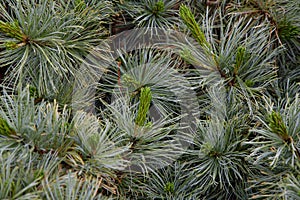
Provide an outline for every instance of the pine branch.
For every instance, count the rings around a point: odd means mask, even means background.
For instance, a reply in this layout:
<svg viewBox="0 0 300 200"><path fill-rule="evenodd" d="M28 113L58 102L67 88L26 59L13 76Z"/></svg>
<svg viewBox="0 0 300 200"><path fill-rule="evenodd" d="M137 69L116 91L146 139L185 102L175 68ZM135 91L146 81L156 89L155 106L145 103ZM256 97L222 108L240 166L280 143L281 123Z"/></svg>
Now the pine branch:
<svg viewBox="0 0 300 200"><path fill-rule="evenodd" d="M152 97L151 90L149 87L143 87L142 89L141 87L140 102L140 103L137 116L135 122L137 125L142 126L145 124L146 120L147 114L149 110L150 105Z"/></svg>
<svg viewBox="0 0 300 200"><path fill-rule="evenodd" d="M21 41L24 39L24 35L18 23L19 22L10 23L6 22L6 23L0 20L0 32L4 33L5 34L10 37L17 39Z"/></svg>
<svg viewBox="0 0 300 200"><path fill-rule="evenodd" d="M199 25L196 21L194 16L190 9L185 5L181 5L183 6L180 6L180 16L188 28L191 32L193 36L202 47L206 47L210 49L211 49L211 47L209 43L207 41L204 34Z"/></svg>
<svg viewBox="0 0 300 200"><path fill-rule="evenodd" d="M291 141L291 139L288 134L287 128L283 121L282 117L279 112L277 112L273 111L269 116L269 126L271 131L279 136L286 142L290 143Z"/></svg>
<svg viewBox="0 0 300 200"><path fill-rule="evenodd" d="M12 23L4 22L0 20L0 34L1 32L7 36L17 40L21 43L16 43L15 41L11 41L5 42L5 47L8 49L15 49L23 46L27 44L29 39L28 38L22 31L17 21L16 21Z"/></svg>

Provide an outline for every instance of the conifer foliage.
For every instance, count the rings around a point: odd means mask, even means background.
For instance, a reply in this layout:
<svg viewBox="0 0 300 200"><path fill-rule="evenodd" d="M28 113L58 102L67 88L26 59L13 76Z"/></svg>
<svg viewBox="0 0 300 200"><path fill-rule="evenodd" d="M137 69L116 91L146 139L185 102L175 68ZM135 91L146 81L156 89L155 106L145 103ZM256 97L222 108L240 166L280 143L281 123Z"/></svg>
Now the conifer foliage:
<svg viewBox="0 0 300 200"><path fill-rule="evenodd" d="M163 200L180 199L300 199L300 4L298 0L226 0L222 1L166 0L1 0L0 8L0 199L78 199L82 200L97 199L159 199ZM164 41L159 37L162 32L171 32L185 37L175 40L171 37ZM136 49L122 49L123 42L121 33L129 45L138 44ZM120 42L112 50L110 44L119 38ZM148 36L147 41L136 41L144 35ZM96 80L94 85L87 85L91 80ZM95 109L82 109L90 106ZM144 43L155 41L150 45Z"/></svg>

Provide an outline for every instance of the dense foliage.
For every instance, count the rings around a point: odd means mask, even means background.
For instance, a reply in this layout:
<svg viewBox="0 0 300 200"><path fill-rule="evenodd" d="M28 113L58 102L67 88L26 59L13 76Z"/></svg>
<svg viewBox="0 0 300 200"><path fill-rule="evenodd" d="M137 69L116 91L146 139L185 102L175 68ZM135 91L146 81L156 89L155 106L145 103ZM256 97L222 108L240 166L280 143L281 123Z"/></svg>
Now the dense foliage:
<svg viewBox="0 0 300 200"><path fill-rule="evenodd" d="M300 199L300 4L299 0L140 0L2 0L0 4L0 80L1 84L0 115L0 199L177 199Z"/></svg>

